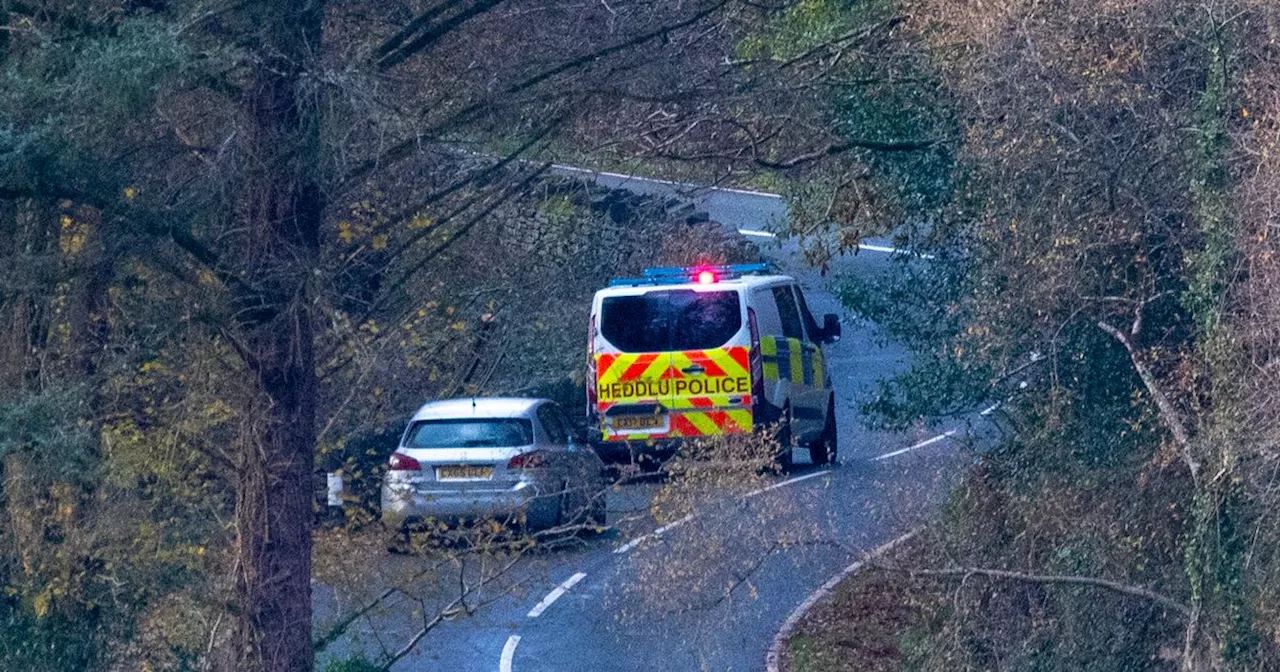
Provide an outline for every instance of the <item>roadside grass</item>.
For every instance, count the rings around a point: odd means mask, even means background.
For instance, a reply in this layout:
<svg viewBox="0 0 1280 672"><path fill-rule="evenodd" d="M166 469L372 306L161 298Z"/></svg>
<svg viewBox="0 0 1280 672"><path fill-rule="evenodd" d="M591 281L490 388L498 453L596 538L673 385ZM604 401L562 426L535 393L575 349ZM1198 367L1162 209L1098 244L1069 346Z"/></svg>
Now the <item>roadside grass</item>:
<svg viewBox="0 0 1280 672"><path fill-rule="evenodd" d="M928 595L938 588L927 580L916 584L903 574L870 567L846 579L826 598L822 600L800 621L788 642L783 656L782 669L788 672L895 672L902 669L903 649L908 649L912 634L925 624L927 617L921 607L925 600L936 600L940 595ZM909 557L920 547L913 541L896 550L885 562L892 565L895 558Z"/></svg>

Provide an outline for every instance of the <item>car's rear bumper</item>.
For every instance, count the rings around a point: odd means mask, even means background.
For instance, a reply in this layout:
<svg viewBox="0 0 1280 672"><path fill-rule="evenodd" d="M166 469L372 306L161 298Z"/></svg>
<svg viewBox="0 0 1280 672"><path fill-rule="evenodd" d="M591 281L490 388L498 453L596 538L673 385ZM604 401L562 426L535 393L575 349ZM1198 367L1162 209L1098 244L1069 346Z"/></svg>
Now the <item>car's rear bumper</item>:
<svg viewBox="0 0 1280 672"><path fill-rule="evenodd" d="M547 527L555 524L559 508L558 495L542 493L533 482L522 482L510 489L435 490L406 483L385 482L382 491L382 519L386 524L401 525L432 519L448 523L492 519L502 523L526 523L535 527Z"/></svg>

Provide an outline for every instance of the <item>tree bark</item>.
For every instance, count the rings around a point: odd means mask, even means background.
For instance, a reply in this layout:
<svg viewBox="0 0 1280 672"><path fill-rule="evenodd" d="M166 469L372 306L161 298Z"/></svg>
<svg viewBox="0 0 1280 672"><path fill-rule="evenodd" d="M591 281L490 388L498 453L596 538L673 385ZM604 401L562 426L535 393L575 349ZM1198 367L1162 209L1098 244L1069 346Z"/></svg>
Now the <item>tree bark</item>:
<svg viewBox="0 0 1280 672"><path fill-rule="evenodd" d="M243 103L249 128L248 151L251 164L241 189L245 200L239 205L253 249L244 251L247 287L235 297L237 328L244 336L244 360L255 375L256 393L248 405L238 456L236 492L237 616L229 665L234 670L305 671L312 670L311 617L312 474L314 458L316 390L310 280L317 260L323 201L314 172L318 122L299 95L300 82L321 48L323 0L275 0L251 6L260 41L259 59Z"/></svg>

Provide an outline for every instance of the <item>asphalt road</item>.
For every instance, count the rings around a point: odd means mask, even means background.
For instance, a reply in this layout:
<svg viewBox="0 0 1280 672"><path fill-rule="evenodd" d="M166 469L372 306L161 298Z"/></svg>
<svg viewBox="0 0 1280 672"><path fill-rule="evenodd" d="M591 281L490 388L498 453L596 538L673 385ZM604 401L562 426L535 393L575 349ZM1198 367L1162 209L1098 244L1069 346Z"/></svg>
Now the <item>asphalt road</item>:
<svg viewBox="0 0 1280 672"><path fill-rule="evenodd" d="M866 430L856 408L856 401L906 364L906 353L891 344L884 344L875 326L855 319L841 308L832 291L842 276L874 274L885 270L890 253L867 251L837 259L826 278L803 266L795 243L748 232L771 260L803 282L814 314L837 313L844 317L844 338L825 350L839 405L840 464L833 469L807 466L803 449L798 451L796 470L746 491L700 492L689 516L655 520L649 512L661 483L625 485L609 493L610 521L620 529L569 549L533 555L487 589L494 598L472 614L447 621L424 637L394 670L561 672L617 670L761 670L771 637L794 607L831 575L874 547L902 534L934 511L965 458L955 438L932 439L955 427L948 425L896 435ZM785 203L775 196L729 190L692 190L680 185L605 175L594 177L607 186L686 197L730 229L765 233L785 219ZM408 595L390 601L328 654L339 657L358 650L395 649L416 630L419 610L440 605L416 604ZM318 585L317 613L342 611L332 590ZM887 247L885 241L868 241L871 247Z"/></svg>

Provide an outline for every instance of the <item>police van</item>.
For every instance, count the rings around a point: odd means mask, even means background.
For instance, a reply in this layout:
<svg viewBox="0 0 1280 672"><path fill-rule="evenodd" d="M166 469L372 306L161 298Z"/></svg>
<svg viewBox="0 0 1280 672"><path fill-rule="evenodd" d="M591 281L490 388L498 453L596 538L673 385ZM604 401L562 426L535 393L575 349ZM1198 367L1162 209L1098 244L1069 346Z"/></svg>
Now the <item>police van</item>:
<svg viewBox="0 0 1280 672"><path fill-rule="evenodd" d="M615 280L595 294L590 313L587 388L589 422L599 430L596 449L607 462L644 462L670 456L681 438L750 432L776 423L783 449L779 460L789 466L793 446L807 446L815 463L833 462L837 448L835 398L821 347L840 339L841 327L837 315L827 314L820 325L814 318L794 277L775 274L764 264L647 269L641 278Z"/></svg>

